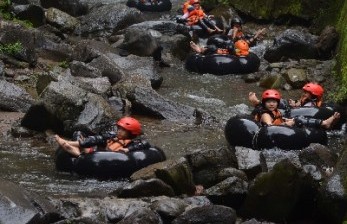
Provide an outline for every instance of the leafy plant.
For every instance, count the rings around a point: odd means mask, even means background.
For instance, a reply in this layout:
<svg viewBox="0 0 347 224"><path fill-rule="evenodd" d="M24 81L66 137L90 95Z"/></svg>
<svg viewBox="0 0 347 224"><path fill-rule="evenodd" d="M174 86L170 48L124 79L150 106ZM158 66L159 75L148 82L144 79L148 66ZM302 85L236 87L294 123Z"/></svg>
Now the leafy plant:
<svg viewBox="0 0 347 224"><path fill-rule="evenodd" d="M60 67L65 68L65 69L69 67L69 63L65 60L59 63L59 65Z"/></svg>
<svg viewBox="0 0 347 224"><path fill-rule="evenodd" d="M5 20L10 20L22 25L27 28L29 28L33 27L33 25L30 21L26 20L21 20L14 17L9 11L9 7L11 3L11 0L0 0L0 16Z"/></svg>
<svg viewBox="0 0 347 224"><path fill-rule="evenodd" d="M0 45L0 53L12 55L14 55L22 51L23 49L22 43L21 43L17 41L18 42L8 44Z"/></svg>

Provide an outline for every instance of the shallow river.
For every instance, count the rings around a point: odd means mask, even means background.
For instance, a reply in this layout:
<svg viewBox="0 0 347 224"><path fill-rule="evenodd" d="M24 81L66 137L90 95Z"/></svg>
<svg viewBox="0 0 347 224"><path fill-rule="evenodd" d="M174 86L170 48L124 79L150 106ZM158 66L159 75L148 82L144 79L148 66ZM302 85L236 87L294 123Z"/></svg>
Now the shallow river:
<svg viewBox="0 0 347 224"><path fill-rule="evenodd" d="M176 61L172 67L160 69L165 80L158 92L171 100L205 110L215 117L216 123L210 126L172 123L162 120L156 120L146 117L138 117L143 124L145 135L152 145L160 146L165 152L168 158L177 158L192 150L226 147L227 143L224 137L224 125L229 118L239 112L251 112L247 99L248 91L256 91L259 97L263 90L254 83L250 84L244 82L241 76L226 75L218 76L207 74L202 75L190 73L184 70L182 62ZM55 170L54 163L54 151L55 147L50 138L26 138L15 139L3 136L0 140L0 159L1 165L0 174L2 178L15 182L26 188L47 196L56 197L67 195L101 196L122 186L127 180L107 181L100 181L93 179L82 179L68 173L60 173ZM284 98L299 98L299 91L283 92ZM340 145L335 141L334 145Z"/></svg>

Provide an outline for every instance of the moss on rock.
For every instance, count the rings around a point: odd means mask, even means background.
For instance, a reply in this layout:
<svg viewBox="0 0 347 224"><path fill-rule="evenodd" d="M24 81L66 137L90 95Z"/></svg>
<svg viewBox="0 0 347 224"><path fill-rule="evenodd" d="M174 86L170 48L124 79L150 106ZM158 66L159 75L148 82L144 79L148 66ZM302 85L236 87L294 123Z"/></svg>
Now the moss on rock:
<svg viewBox="0 0 347 224"><path fill-rule="evenodd" d="M347 2L344 2L344 3L341 9L339 18L337 22L337 28L340 34L340 39L338 49L337 62L336 66L335 71L339 80L340 80L340 85L336 94L335 95L335 99L341 101L347 101L347 62L346 58L347 54L347 25L346 27L347 21Z"/></svg>

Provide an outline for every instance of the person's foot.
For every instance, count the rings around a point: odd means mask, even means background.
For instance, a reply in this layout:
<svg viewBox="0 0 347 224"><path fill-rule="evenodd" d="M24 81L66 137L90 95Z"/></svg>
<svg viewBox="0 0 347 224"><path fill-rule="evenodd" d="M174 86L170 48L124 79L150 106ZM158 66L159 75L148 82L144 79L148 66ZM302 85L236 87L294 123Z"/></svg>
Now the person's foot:
<svg viewBox="0 0 347 224"><path fill-rule="evenodd" d="M55 135L54 137L57 142L61 148L68 152L77 157L81 154L78 148L76 147L74 147L68 144L67 141L62 138L58 135Z"/></svg>
<svg viewBox="0 0 347 224"><path fill-rule="evenodd" d="M190 47L197 53L201 53L201 48L196 44L192 41L190 41Z"/></svg>
<svg viewBox="0 0 347 224"><path fill-rule="evenodd" d="M219 33L223 33L225 31L221 29L217 27L216 27L216 32Z"/></svg>
<svg viewBox="0 0 347 224"><path fill-rule="evenodd" d="M321 126L327 129L330 129L340 117L340 113L336 112L332 115L332 116L322 122Z"/></svg>
<svg viewBox="0 0 347 224"><path fill-rule="evenodd" d="M196 185L195 187L195 191L194 195L198 196L203 194L204 192L204 187L201 185Z"/></svg>
<svg viewBox="0 0 347 224"><path fill-rule="evenodd" d="M207 32L210 34L216 32L216 30L215 29L207 28Z"/></svg>

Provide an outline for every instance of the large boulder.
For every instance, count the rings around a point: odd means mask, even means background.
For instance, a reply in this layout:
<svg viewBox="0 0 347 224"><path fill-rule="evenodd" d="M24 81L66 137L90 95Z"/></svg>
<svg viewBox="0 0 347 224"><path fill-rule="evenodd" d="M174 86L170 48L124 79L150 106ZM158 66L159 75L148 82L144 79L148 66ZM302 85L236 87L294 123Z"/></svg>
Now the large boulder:
<svg viewBox="0 0 347 224"><path fill-rule="evenodd" d="M62 219L59 213L49 201L34 193L30 192L15 184L11 182L4 180L0 180L0 223L54 223Z"/></svg>
<svg viewBox="0 0 347 224"><path fill-rule="evenodd" d="M235 210L229 207L224 206L220 205L208 205L210 206L206 206L198 207L188 210L173 220L172 224L184 224L189 223L193 224L204 223L210 223L229 224L233 224L236 222L236 218L237 218Z"/></svg>
<svg viewBox="0 0 347 224"><path fill-rule="evenodd" d="M334 224L342 223L347 220L347 184L347 146L345 146L343 151L335 168L333 173L322 185L319 191L319 196L317 202L318 206L317 215L320 221L327 222Z"/></svg>
<svg viewBox="0 0 347 224"><path fill-rule="evenodd" d="M275 38L272 46L265 51L264 58L271 63L271 62L275 62L289 59L311 59L318 58L318 52L315 44L316 44L318 37L311 34L307 32L302 31L293 29L287 29L282 33Z"/></svg>
<svg viewBox="0 0 347 224"><path fill-rule="evenodd" d="M42 92L39 105L37 105L25 115L22 121L22 125L30 129L41 131L52 127L37 125L47 120L52 121L47 124L54 124L55 129L63 127L65 134L70 134L76 130L84 130L88 132L91 131L97 133L109 128L111 124L122 116L120 112L113 109L109 103L102 96L91 93L71 83L69 80L62 79L57 82L52 81ZM41 112L39 115L35 113L37 110Z"/></svg>
<svg viewBox="0 0 347 224"><path fill-rule="evenodd" d="M305 219L311 216L314 206L315 193L318 187L310 176L305 174L302 170L294 165L288 160L283 160L274 166L271 172L259 174L249 188L249 192L240 210L240 215L243 217L261 219L276 222L282 222L283 220L292 221Z"/></svg>
<svg viewBox="0 0 347 224"><path fill-rule="evenodd" d="M32 104L34 104L35 100L29 95L30 94L20 87L12 83L8 82L4 80L0 80L0 109L6 111L27 112Z"/></svg>
<svg viewBox="0 0 347 224"><path fill-rule="evenodd" d="M79 26L75 30L75 34L85 36L90 36L90 35L103 37L111 35L115 31L122 29L135 23L142 22L143 20L141 14L139 10L133 8L129 8L122 4L111 4L94 8L91 12L81 18Z"/></svg>
<svg viewBox="0 0 347 224"><path fill-rule="evenodd" d="M336 4L336 1L322 1L308 0L302 1L298 0L292 1L288 1L284 2L280 0L232 0L228 3L239 12L246 15L257 19L266 20L275 20L276 23L283 24L297 24L308 25L313 21L311 20L317 19L317 15L321 14L321 11L331 8L330 4Z"/></svg>

